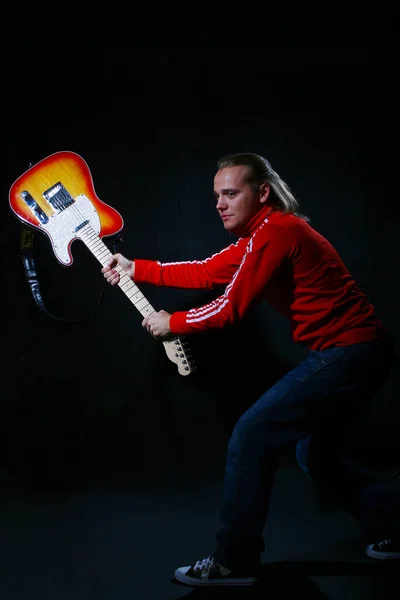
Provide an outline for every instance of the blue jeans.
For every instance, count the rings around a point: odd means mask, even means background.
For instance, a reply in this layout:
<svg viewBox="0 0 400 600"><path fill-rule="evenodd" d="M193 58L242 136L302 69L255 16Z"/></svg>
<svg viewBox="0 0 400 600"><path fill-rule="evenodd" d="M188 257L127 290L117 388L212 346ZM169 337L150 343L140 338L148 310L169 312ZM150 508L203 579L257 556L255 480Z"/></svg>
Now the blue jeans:
<svg viewBox="0 0 400 600"><path fill-rule="evenodd" d="M381 339L342 347L332 347L323 351L309 351L305 359L289 372L264 394L241 416L233 430L228 447L222 493L221 510L222 529L217 533L217 545L213 554L220 563L230 568L258 566L265 548L263 533L268 514L270 498L280 449L282 445L307 439L304 449L313 445L319 449L314 455L321 459L307 466L311 475L323 481L324 477L331 477L336 467L338 449L346 431L354 424L360 413L373 398L389 376L394 360L393 344L390 336L384 335Z"/></svg>

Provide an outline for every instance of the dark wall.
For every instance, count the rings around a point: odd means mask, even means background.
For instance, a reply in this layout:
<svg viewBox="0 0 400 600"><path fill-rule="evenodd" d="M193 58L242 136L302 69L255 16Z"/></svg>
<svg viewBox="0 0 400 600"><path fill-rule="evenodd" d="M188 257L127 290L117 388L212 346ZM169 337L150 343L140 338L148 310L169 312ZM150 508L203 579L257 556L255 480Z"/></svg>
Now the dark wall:
<svg viewBox="0 0 400 600"><path fill-rule="evenodd" d="M253 151L264 154L292 188L315 227L333 243L395 337L397 351L400 343L398 246L399 212L395 191L396 168L391 143L398 122L392 51L387 38L326 30L300 37L297 26L287 26L257 45L251 31L241 36L242 46L213 45L213 34L175 35L168 27L151 39L144 32L131 36L123 28L74 26L74 35L81 43L53 45L38 24L33 37L20 35L18 49L10 48L7 75L8 92L4 117L7 140L2 212L3 302L3 362L7 393L2 396L3 466L23 479L76 477L78 470L97 478L126 470L137 479L150 472L174 472L195 462L197 470L211 471L221 464L230 430L238 415L265 389L305 355L305 350L292 343L286 321L265 305L232 330L188 340L199 369L188 377L181 377L161 347L141 327L141 315L120 290L105 286L96 259L77 241L73 246L74 264L66 269L56 261L47 237L35 233L33 252L46 313L35 304L23 269L20 250L21 225L11 212L7 201L9 186L32 164L60 149L80 153L90 167L98 197L119 211L125 220L122 239L106 239L107 246L133 256L167 261L204 258L232 241L216 217L212 188L217 158L228 152ZM358 438L364 443L372 434L389 445L398 435L398 378L396 372L362 423ZM141 286L141 290L156 309L177 310L197 305L211 298L208 292L173 290Z"/></svg>

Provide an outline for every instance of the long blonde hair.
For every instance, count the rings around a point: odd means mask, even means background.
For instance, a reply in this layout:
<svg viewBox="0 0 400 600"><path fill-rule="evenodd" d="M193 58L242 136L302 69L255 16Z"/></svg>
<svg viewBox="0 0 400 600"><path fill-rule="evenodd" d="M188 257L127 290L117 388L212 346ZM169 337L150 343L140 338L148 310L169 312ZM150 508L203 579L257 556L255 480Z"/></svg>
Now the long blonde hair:
<svg viewBox="0 0 400 600"><path fill-rule="evenodd" d="M218 169L227 168L235 166L245 166L248 170L248 182L255 191L258 191L260 184L267 182L272 190L272 197L270 204L282 212L293 214L307 221L311 221L309 217L301 213L299 203L291 191L289 187L272 167L268 160L260 155L253 153L238 153L224 156L218 160Z"/></svg>

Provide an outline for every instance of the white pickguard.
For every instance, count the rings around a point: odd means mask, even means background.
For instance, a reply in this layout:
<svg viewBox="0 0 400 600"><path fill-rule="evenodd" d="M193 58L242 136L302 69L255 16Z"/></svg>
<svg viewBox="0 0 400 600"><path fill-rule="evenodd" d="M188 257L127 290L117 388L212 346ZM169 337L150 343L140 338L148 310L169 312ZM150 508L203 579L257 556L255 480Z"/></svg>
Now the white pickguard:
<svg viewBox="0 0 400 600"><path fill-rule="evenodd" d="M67 266L71 265L72 259L69 248L72 241L79 238L79 234L76 229L83 222L87 220L97 235L101 232L101 225L99 216L93 204L85 195L80 194L70 206L58 213L54 213L49 219L48 223L41 225L41 229L45 230L50 237L54 252L59 261L63 264Z"/></svg>

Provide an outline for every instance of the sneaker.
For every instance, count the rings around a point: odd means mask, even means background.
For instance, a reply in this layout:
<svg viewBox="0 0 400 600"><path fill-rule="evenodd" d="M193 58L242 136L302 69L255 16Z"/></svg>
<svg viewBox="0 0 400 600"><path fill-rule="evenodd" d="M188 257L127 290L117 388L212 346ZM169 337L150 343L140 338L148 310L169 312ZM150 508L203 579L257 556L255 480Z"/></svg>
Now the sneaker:
<svg viewBox="0 0 400 600"><path fill-rule="evenodd" d="M227 568L220 564L212 555L207 558L196 562L194 566L186 566L176 569L175 574L175 579L184 584L192 586L216 586L220 585L229 586L247 586L255 584L258 580L258 576L242 573L236 572Z"/></svg>
<svg viewBox="0 0 400 600"><path fill-rule="evenodd" d="M372 558L385 560L392 559L400 559L400 539L396 540L392 539L384 539L378 542L368 545L365 550L366 554Z"/></svg>

